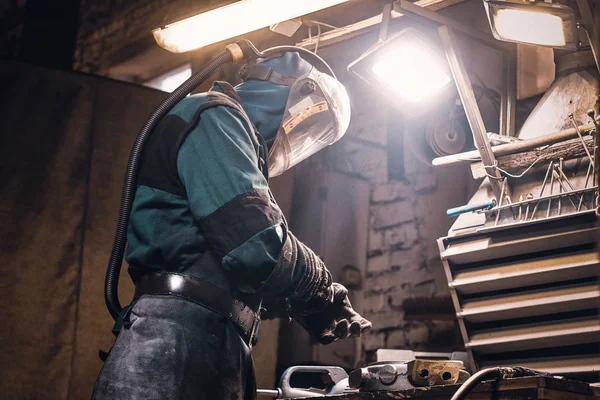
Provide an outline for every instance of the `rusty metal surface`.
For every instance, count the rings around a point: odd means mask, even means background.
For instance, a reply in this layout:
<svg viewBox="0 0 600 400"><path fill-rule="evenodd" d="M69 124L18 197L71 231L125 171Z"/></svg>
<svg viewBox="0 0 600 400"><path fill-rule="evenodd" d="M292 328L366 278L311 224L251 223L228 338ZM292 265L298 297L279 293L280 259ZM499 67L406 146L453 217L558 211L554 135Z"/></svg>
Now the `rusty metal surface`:
<svg viewBox="0 0 600 400"><path fill-rule="evenodd" d="M349 386L354 389L358 389L362 392L385 391L395 391L411 389L418 387L430 387L460 383L467 379L469 375L464 369L463 361L435 360L418 359L407 362L382 362L352 371L349 376Z"/></svg>

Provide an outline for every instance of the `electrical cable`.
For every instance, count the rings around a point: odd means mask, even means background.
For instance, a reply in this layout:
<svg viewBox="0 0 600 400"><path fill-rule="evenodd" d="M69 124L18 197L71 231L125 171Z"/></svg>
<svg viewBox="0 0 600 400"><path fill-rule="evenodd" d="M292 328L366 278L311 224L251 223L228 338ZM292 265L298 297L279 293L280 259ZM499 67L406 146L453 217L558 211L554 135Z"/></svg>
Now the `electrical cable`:
<svg viewBox="0 0 600 400"><path fill-rule="evenodd" d="M516 378L528 376L546 376L550 374L522 367L515 367L511 368L507 367L493 367L491 368L484 369L476 373L466 380L455 393L450 400L464 400L471 391L480 383L486 380L493 380L507 378Z"/></svg>
<svg viewBox="0 0 600 400"><path fill-rule="evenodd" d="M318 32L317 36L317 40L315 45L314 54L316 55L318 51L318 47L320 42L321 34L321 26L319 25L317 25Z"/></svg>
<svg viewBox="0 0 600 400"><path fill-rule="evenodd" d="M543 158L544 157L540 156L520 174L516 175L509 173L503 169L499 167L498 166L498 160L495 160L495 161L494 165L483 165L483 168L487 169L488 168L493 168L501 172L507 176L514 178L520 178L522 177L531 170L531 169L537 162ZM486 175L487 175L495 179L503 179L492 176L490 176L486 171Z"/></svg>
<svg viewBox="0 0 600 400"><path fill-rule="evenodd" d="M337 29L339 28L335 26L330 24L325 23L315 20L307 20L307 22L317 25L319 25L332 29Z"/></svg>

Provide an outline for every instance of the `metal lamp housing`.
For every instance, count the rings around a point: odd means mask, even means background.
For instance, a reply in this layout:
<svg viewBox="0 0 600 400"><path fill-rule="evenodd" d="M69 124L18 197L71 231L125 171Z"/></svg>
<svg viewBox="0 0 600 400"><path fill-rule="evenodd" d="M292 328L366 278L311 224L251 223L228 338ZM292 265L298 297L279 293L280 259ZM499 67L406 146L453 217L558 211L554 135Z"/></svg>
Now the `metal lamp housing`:
<svg viewBox="0 0 600 400"><path fill-rule="evenodd" d="M412 27L407 27L382 42L378 42L347 67L348 71L371 86L384 96L406 116L414 118L437 110L439 105L456 93L454 82L452 75L443 51L432 37L422 30ZM412 81L412 96L407 96L397 85ZM406 46L410 46L418 51L415 57L407 57ZM386 64L385 69L387 73L385 79L378 70L378 65ZM405 50L397 51L390 58L390 53L402 48ZM418 54L425 55L424 59L419 59ZM427 82L418 84L427 76ZM415 66L422 67L414 71Z"/></svg>
<svg viewBox="0 0 600 400"><path fill-rule="evenodd" d="M565 5L556 3L536 2L529 3L518 0L483 0L493 36L497 39L502 41L527 44L562 49L575 50L578 46L577 20L575 12L572 8ZM499 20L503 13L506 14L510 13L516 17L523 15L519 18L515 18L514 22L507 28L506 23L501 26ZM564 39L564 43L552 42L550 35L556 35L561 26ZM527 25L516 23L527 19ZM534 19L539 21L539 25L535 25Z"/></svg>

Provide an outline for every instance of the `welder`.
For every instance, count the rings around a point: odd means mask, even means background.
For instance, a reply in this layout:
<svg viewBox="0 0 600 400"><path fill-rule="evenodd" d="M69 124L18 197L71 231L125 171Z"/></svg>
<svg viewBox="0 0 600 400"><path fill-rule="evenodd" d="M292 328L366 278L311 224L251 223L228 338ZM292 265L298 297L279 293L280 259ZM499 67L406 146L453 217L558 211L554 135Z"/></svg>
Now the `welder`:
<svg viewBox="0 0 600 400"><path fill-rule="evenodd" d="M129 273L136 287L134 299L120 314L115 326L118 334L96 383L93 399L250 399L255 397L254 373L251 352L261 319L294 318L320 343L325 344L360 334L372 325L353 310L344 287L336 283L320 258L292 234L269 189L268 177L277 175L342 137L350 123L350 103L345 89L335 78L319 70L296 52L284 52L248 63L240 73L243 82L234 88L227 82L216 82L208 93L189 96L177 103L160 122L145 145L127 231Z"/></svg>

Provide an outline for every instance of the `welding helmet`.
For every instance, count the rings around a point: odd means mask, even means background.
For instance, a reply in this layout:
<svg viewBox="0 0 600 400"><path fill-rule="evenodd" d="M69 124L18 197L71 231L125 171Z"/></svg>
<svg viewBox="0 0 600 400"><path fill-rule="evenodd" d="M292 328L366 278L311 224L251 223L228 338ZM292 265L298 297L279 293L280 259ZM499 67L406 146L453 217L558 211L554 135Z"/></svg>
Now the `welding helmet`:
<svg viewBox="0 0 600 400"><path fill-rule="evenodd" d="M350 104L348 95L342 84L330 74L322 72L311 63L304 59L296 52L283 52L264 59L258 59L242 68L240 76L244 82L236 87L248 113L269 146L269 175L275 177L325 147L334 143L344 135L350 122ZM323 61L319 59L324 69L330 69Z"/></svg>
<svg viewBox="0 0 600 400"><path fill-rule="evenodd" d="M333 77L319 71L314 66L309 73L298 78L291 87L281 125L269 152L269 175L274 176L279 175L298 163L327 146L333 144L343 136L349 125L351 115L349 97L343 85Z"/></svg>

